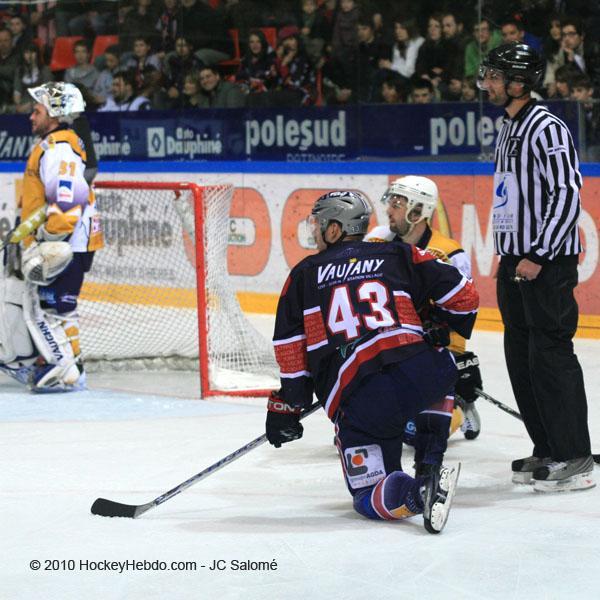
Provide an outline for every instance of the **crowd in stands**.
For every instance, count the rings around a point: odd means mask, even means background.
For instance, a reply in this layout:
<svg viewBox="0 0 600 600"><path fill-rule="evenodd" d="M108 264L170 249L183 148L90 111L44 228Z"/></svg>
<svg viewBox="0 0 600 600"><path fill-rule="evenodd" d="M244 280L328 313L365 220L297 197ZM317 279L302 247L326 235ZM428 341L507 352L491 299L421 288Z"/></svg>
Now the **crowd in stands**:
<svg viewBox="0 0 600 600"><path fill-rule="evenodd" d="M53 79L63 79L81 86L90 110L119 111L221 107L284 107L370 103L418 103L477 100L479 96L475 83L481 55L502 43L518 39L535 47L543 55L546 65L543 82L537 91L541 97L579 100L584 104L586 119L595 132L600 110L594 102L600 89L600 2L585 0L482 0L445 1L375 0L49 0L45 2L0 2L0 112L27 113L32 107L25 88ZM104 42L100 51L94 50L100 40Z"/></svg>

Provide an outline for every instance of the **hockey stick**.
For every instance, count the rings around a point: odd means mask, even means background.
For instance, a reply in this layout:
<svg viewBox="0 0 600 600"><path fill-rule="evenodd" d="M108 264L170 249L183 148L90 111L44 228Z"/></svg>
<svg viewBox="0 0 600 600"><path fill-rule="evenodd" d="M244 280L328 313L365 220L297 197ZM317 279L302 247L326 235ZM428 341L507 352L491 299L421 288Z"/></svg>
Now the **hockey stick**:
<svg viewBox="0 0 600 600"><path fill-rule="evenodd" d="M166 501L230 463L236 460L267 441L266 434L263 434L242 447L203 470L150 502L140 505L129 505L102 498L96 499L91 508L92 514L108 517L115 517L136 518ZM302 412L300 418L304 418L317 410L320 406L319 402L316 402Z"/></svg>
<svg viewBox="0 0 600 600"><path fill-rule="evenodd" d="M517 411L509 407L498 400L497 400L480 389L474 388L477 395L498 407L498 408L520 420L523 421L521 414Z"/></svg>
<svg viewBox="0 0 600 600"><path fill-rule="evenodd" d="M522 415L517 411L507 406L481 390L476 388L475 391L477 395L493 404L505 412L513 416L521 421L523 421ZM595 463L600 464L600 454L592 454Z"/></svg>
<svg viewBox="0 0 600 600"><path fill-rule="evenodd" d="M4 249L10 242L14 244L18 243L42 225L46 220L46 207L42 206L25 220L10 231L9 231L0 247L0 251Z"/></svg>

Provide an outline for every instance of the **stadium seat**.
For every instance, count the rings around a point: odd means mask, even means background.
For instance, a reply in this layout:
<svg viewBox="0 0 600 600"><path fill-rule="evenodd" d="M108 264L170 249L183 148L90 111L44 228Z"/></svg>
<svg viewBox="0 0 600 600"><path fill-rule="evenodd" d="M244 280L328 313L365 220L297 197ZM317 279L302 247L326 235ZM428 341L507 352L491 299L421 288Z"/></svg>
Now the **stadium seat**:
<svg viewBox="0 0 600 600"><path fill-rule="evenodd" d="M57 37L55 41L50 63L50 71L62 71L75 65L75 61L73 47L75 43L84 38L81 36L64 36L60 37Z"/></svg>
<svg viewBox="0 0 600 600"><path fill-rule="evenodd" d="M100 35L96 36L92 49L92 54L91 61L93 65L95 59L104 54L105 51L108 47L119 44L119 37L116 35Z"/></svg>
<svg viewBox="0 0 600 600"><path fill-rule="evenodd" d="M277 31L275 27L261 27L260 30L264 34L267 41L273 50L275 50L277 45Z"/></svg>

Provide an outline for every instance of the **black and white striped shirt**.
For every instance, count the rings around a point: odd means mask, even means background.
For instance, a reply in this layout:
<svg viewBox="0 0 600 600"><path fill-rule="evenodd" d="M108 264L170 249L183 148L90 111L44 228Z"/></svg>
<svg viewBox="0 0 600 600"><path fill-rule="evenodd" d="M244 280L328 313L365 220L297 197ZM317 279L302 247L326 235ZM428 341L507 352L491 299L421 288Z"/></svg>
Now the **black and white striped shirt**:
<svg viewBox="0 0 600 600"><path fill-rule="evenodd" d="M506 117L498 136L495 154L493 225L495 249L497 254L527 257L534 262L541 264L561 256L577 255L582 249L577 225L581 207L579 190L582 184L578 158L571 135L565 124L545 107L537 104L532 100L522 108L514 118Z"/></svg>

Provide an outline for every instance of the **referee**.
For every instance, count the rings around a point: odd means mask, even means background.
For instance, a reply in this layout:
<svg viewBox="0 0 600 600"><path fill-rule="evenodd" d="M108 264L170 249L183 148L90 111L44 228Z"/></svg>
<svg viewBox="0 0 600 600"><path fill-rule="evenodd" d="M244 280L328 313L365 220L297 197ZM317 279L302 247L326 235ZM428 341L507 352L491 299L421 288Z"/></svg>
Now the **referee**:
<svg viewBox="0 0 600 600"><path fill-rule="evenodd" d="M497 298L504 326L504 348L507 367L513 391L533 446L532 456L512 462L514 483L532 483L539 492L593 488L593 463L587 419L587 405L582 370L573 349L572 339L577 329L578 309L573 293L578 281L578 255L582 250L577 224L581 208L579 192L582 182L573 141L565 124L529 96L543 72L543 63L535 50L525 44L511 43L492 49L479 68L478 86L487 92L490 103L506 108L504 122L498 135L495 157L493 224L495 251L501 256L497 282Z"/></svg>

